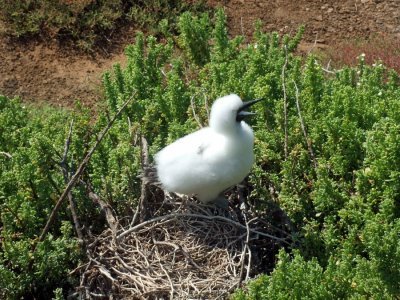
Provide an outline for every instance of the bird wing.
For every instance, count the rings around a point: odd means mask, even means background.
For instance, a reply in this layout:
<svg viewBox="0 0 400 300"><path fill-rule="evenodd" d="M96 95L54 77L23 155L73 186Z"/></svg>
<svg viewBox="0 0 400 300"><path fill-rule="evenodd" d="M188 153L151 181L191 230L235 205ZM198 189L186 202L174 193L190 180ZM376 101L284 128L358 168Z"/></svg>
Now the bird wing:
<svg viewBox="0 0 400 300"><path fill-rule="evenodd" d="M211 182L215 182L216 178L219 173L213 171L215 167L215 161L219 155L219 150L224 148L218 145L223 142L223 138L209 128L204 128L180 139L161 150L155 157L158 176L162 184L168 190L183 193L195 193L197 189L201 189L208 186Z"/></svg>

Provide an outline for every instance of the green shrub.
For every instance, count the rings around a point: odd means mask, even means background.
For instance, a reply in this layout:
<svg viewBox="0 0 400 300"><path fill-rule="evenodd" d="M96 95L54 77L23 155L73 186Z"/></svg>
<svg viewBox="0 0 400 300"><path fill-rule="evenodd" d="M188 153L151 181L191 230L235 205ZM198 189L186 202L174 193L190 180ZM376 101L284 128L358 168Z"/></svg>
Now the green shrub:
<svg viewBox="0 0 400 300"><path fill-rule="evenodd" d="M98 35L108 32L116 28L117 21L123 16L123 3L121 0L105 1L92 1L88 0L76 1L44 1L40 0L24 1L18 1L0 0L0 17L5 24L5 34L16 37L28 37L32 35L65 39L66 38L71 38L77 41L80 47L90 49L99 38Z"/></svg>
<svg viewBox="0 0 400 300"><path fill-rule="evenodd" d="M4 154L0 156L0 226L1 230L0 271L0 297L16 299L22 296L34 295L47 298L51 294L54 286L71 286L73 282L65 280L66 274L77 264L80 253L80 246L74 237L67 213L62 211L56 230L49 235L43 242L37 245L37 252L32 251L36 240L63 185L62 173L58 170L56 160L61 160L57 156L58 151L62 152L65 130L64 125L67 120L67 115L54 110L39 110L26 107L17 101L0 96L0 151Z"/></svg>
<svg viewBox="0 0 400 300"><path fill-rule="evenodd" d="M304 67L300 76L294 79L300 91L299 98L303 117L318 166L313 167L312 158L308 150L295 109L296 94L288 88L289 106L289 145L290 153L286 160L281 150L273 154L265 152L266 157L281 157L277 167L267 167L268 175L257 172L251 177L272 178L272 185L277 192L277 201L289 216L298 231L298 250L289 255L282 250L277 258L276 268L271 274L262 276L248 284L247 288L236 292L232 299L307 299L370 298L391 299L400 296L400 256L399 228L400 216L400 163L398 159L400 151L399 102L400 90L397 81L386 80L388 73L382 65L367 66L362 55L357 68L345 68L332 77L327 76L314 58L310 57ZM282 137L278 137L280 142L273 141L270 145L283 144ZM261 161L266 166L277 161ZM276 113L283 111L279 106ZM253 180L254 184L261 180Z"/></svg>
<svg viewBox="0 0 400 300"><path fill-rule="evenodd" d="M39 0L0 0L0 19L4 24L3 33L9 36L19 38L29 38L33 36L39 36L46 39L55 38L61 41L69 41L82 50L91 51L96 46L103 45L109 41L112 34L128 23L155 34L162 34L169 36L176 32L177 15L185 11L189 11L199 13L207 10L206 5L201 1L196 1L191 5L182 0L167 1L163 0L144 1L138 0L80 0L76 1L64 0L49 1Z"/></svg>
<svg viewBox="0 0 400 300"><path fill-rule="evenodd" d="M177 32L177 25L179 16L185 12L191 12L195 14L207 11L206 5L204 0L196 1L172 0L129 0L128 2L130 7L126 17L141 28L149 30L151 34L157 34L161 33L167 36L175 35Z"/></svg>

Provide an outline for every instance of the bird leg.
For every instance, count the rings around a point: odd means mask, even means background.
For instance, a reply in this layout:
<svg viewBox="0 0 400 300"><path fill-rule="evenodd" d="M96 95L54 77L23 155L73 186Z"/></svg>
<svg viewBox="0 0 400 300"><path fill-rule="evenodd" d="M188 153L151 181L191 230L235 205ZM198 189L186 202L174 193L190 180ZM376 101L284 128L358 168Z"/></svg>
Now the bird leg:
<svg viewBox="0 0 400 300"><path fill-rule="evenodd" d="M220 208L227 209L229 208L229 202L222 193L217 198L210 202L212 203L218 207Z"/></svg>

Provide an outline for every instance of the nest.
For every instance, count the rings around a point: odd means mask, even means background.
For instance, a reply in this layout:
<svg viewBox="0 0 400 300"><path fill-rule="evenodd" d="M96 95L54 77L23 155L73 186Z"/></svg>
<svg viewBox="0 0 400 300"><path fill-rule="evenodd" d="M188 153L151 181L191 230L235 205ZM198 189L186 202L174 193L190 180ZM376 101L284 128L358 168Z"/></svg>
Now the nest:
<svg viewBox="0 0 400 300"><path fill-rule="evenodd" d="M77 294L82 298L90 298L169 299L210 299L225 298L245 281L261 272L267 271L278 248L288 243L288 235L281 229L271 226L263 215L257 215L253 212L236 208L223 209L202 205L191 200L176 198L167 200L158 205L147 202L147 213L152 217L145 220L139 220L139 214L135 214L132 221L124 226L105 210L110 227L95 238L87 248L88 262L79 268L81 279Z"/></svg>

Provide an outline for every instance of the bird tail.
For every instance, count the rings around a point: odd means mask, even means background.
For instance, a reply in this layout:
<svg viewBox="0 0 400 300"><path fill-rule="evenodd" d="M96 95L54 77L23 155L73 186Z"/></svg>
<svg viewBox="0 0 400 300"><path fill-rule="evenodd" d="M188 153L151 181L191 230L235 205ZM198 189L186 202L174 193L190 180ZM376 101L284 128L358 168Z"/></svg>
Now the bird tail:
<svg viewBox="0 0 400 300"><path fill-rule="evenodd" d="M140 178L144 184L149 184L161 187L161 184L159 180L156 167L153 164L149 163L148 143L145 137L141 135L141 161L142 169L139 175L138 174L138 178Z"/></svg>
<svg viewBox="0 0 400 300"><path fill-rule="evenodd" d="M157 170L154 165L149 165L144 167L138 177L146 184L149 184L161 187L161 183L159 180L158 173L157 175Z"/></svg>

